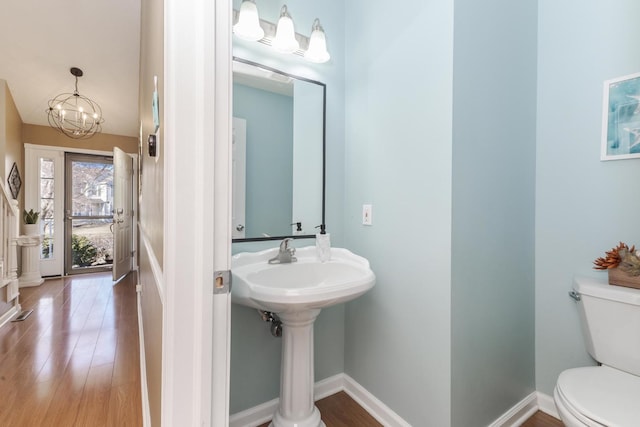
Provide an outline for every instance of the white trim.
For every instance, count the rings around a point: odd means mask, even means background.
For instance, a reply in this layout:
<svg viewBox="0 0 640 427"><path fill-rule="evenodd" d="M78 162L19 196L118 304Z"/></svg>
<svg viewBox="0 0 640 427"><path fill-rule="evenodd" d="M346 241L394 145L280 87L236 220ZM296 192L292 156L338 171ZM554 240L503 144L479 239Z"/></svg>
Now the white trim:
<svg viewBox="0 0 640 427"><path fill-rule="evenodd" d="M230 269L230 240L217 231L226 227L230 235L230 198L228 169L220 167L231 161L223 154L230 151L231 31L231 1L181 0L164 0L164 91L160 103L165 107L160 129L164 129L161 157L164 165L163 206L163 250L164 298L162 352L162 425L223 426L228 424L229 389L230 296L226 294L213 295L214 271Z"/></svg>
<svg viewBox="0 0 640 427"><path fill-rule="evenodd" d="M54 165L54 219L55 228L59 230L53 235L54 251L52 258L40 259L39 263L41 275L48 276L64 275L65 247L65 228L64 211L65 175L64 152L56 147L38 146L25 143L24 154L24 164L25 174L23 179L24 185L24 204L23 209L40 209L40 168L39 159L44 158L52 160Z"/></svg>
<svg viewBox="0 0 640 427"><path fill-rule="evenodd" d="M200 163L204 177L204 191L200 196L205 202L205 211L213 214L213 222L210 215L205 217L205 222L210 228L204 227L200 235L205 239L202 243L206 249L212 246L211 258L205 258L205 263L213 262L214 271L231 271L232 190L231 186L232 160L232 32L231 24L232 0L218 0L214 2L205 2L201 44L204 50L203 71L204 90L200 91L205 100L210 99L214 102L203 102L204 108L199 111L204 133L203 144L204 162ZM231 293L213 295L212 306L204 306L203 322L211 327L203 329L200 342L203 343L202 360L207 370L201 371L201 375L211 382L202 381L202 394L210 395L210 426L225 426L229 424L231 321ZM212 17L215 25L210 25ZM213 164L213 175L210 171Z"/></svg>
<svg viewBox="0 0 640 427"><path fill-rule="evenodd" d="M324 379L319 381L315 383L314 388L314 398L316 401L332 395L339 392L344 390L345 378L345 374L341 373Z"/></svg>
<svg viewBox="0 0 640 427"><path fill-rule="evenodd" d="M347 374L341 373L315 383L314 390L315 401L319 400L339 392L344 391L380 423L387 427L411 427L411 425ZM515 405L488 427L516 427L521 425L538 410L560 420L553 399L549 396L539 392L533 392ZM255 427L270 421L278 407L279 399L277 398L270 401L231 415L229 419L229 427Z"/></svg>
<svg viewBox="0 0 640 427"><path fill-rule="evenodd" d="M158 260L143 227L139 223L138 228L141 242L144 246L147 254L151 269L157 289L157 292L161 303L164 307L165 302L164 299L164 283L163 272Z"/></svg>
<svg viewBox="0 0 640 427"><path fill-rule="evenodd" d="M229 427L255 427L270 421L278 407L279 399L277 398L270 401L231 415L229 419Z"/></svg>
<svg viewBox="0 0 640 427"><path fill-rule="evenodd" d="M560 416L555 405L554 399L550 396L541 392L537 392L537 397L538 409L543 412L560 420Z"/></svg>
<svg viewBox="0 0 640 427"><path fill-rule="evenodd" d="M345 392L350 396L372 416L383 425L387 427L411 427L411 425L371 393L349 376L345 374Z"/></svg>
<svg viewBox="0 0 640 427"><path fill-rule="evenodd" d="M279 399L277 398L270 401L231 415L229 421L229 427L255 427L270 421L278 407ZM314 391L315 401L344 390L344 380L345 374L341 373L322 380L314 384Z"/></svg>
<svg viewBox="0 0 640 427"><path fill-rule="evenodd" d="M19 305L15 305L8 310L5 314L0 317L0 328L11 321L12 317L18 314L21 310L21 306L18 304Z"/></svg>
<svg viewBox="0 0 640 427"><path fill-rule="evenodd" d="M515 405L499 418L489 425L489 427L513 427L520 426L538 410L537 400L537 396L536 392L533 392Z"/></svg>
<svg viewBox="0 0 640 427"><path fill-rule="evenodd" d="M57 146L41 145L25 143L24 145L25 149L43 150L50 151L67 152L71 153L86 154L108 156L113 156L113 151L107 151L88 149L73 147L63 147ZM132 154L131 152L126 154Z"/></svg>
<svg viewBox="0 0 640 427"><path fill-rule="evenodd" d="M397 414L349 376L347 374L341 373L315 383L314 390L315 400L320 400L343 390L372 416L386 427L411 427L409 423L404 420ZM229 427L253 427L258 426L271 420L278 407L279 399L276 398L270 401L231 415L229 422Z"/></svg>
<svg viewBox="0 0 640 427"><path fill-rule="evenodd" d="M137 305L138 326L139 332L139 350L140 362L141 384L142 415L143 427L151 427L151 419L148 392L148 387L146 371L146 360L142 312L141 297L141 286L139 282L139 272L136 268L136 276L138 280L138 284L136 285Z"/></svg>

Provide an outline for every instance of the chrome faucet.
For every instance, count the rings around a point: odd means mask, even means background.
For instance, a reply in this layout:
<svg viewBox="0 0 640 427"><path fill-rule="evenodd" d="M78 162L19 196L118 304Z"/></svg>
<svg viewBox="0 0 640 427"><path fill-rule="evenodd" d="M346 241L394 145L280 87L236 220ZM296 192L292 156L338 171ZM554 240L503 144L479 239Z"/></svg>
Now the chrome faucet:
<svg viewBox="0 0 640 427"><path fill-rule="evenodd" d="M295 248L289 246L289 242L293 240L292 238L285 238L280 244L279 251L277 255L273 258L268 261L269 264L288 263L296 262L297 260L295 256Z"/></svg>

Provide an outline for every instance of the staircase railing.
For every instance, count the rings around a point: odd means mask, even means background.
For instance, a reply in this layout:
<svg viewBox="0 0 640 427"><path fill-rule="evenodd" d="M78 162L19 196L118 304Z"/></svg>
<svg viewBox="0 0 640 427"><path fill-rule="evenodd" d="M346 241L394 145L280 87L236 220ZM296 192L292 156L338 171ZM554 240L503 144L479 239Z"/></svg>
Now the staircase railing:
<svg viewBox="0 0 640 427"><path fill-rule="evenodd" d="M13 199L9 194L5 186L0 181L0 286L0 300L13 305L18 309L19 283L17 273L18 268L17 251L17 244L16 239L19 233L19 220L18 201Z"/></svg>

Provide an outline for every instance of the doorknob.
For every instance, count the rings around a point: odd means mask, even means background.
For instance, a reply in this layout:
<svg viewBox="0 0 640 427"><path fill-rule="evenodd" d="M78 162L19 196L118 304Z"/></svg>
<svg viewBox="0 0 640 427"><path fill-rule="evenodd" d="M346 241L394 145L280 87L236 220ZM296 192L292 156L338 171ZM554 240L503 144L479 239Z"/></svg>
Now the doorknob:
<svg viewBox="0 0 640 427"><path fill-rule="evenodd" d="M239 224L236 228L236 230L240 232L241 231L243 231L245 227L243 226L245 225Z"/></svg>

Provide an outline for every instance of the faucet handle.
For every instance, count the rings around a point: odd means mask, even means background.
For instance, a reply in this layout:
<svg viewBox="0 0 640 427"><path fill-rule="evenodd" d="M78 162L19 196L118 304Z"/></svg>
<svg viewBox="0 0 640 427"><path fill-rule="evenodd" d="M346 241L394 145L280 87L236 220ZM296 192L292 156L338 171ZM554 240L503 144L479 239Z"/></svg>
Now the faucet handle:
<svg viewBox="0 0 640 427"><path fill-rule="evenodd" d="M290 250L289 246L289 242L293 240L292 238L287 238L283 239L280 245L280 251L282 252ZM295 251L295 248L294 249Z"/></svg>

